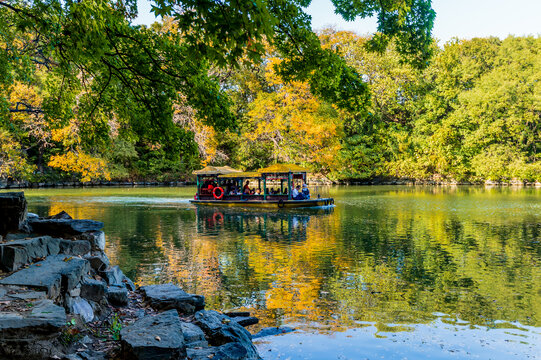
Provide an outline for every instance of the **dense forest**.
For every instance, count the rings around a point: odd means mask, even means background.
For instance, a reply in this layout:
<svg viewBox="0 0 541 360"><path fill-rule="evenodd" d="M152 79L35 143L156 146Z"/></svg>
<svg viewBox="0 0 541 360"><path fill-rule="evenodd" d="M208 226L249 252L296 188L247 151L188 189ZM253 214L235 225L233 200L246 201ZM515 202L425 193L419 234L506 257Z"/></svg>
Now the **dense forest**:
<svg viewBox="0 0 541 360"><path fill-rule="evenodd" d="M520 37L455 40L440 45L429 36L434 17L429 1L415 0L415 11L405 12L399 8L360 10L352 7L342 14L345 18L379 16L381 30L372 37L329 29L313 34L308 17L301 10L309 1L269 1L268 9L241 3L214 11L203 1L184 1L192 7L178 10L170 1L156 1L155 13L165 19L148 27L130 25L135 13L129 1L34 1L32 8L14 0L0 3L0 179L33 181L152 180L162 181L189 178L192 171L206 165L226 165L251 170L277 162L291 162L303 165L333 180L399 178L450 181L541 181L541 160L536 153L541 145L541 38ZM401 0L390 1L388 6L400 5Z"/></svg>

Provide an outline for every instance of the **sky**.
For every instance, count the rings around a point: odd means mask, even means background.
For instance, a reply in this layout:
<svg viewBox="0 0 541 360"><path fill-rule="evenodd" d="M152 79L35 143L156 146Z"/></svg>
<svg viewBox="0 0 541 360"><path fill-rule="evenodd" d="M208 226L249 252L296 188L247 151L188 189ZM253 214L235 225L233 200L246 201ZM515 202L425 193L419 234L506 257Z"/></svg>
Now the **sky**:
<svg viewBox="0 0 541 360"><path fill-rule="evenodd" d="M541 36L541 0L433 0L432 5L437 14L432 35L443 43L455 37L462 39L470 39L474 37L482 37L495 36L502 39L510 35L521 36L528 35ZM338 15L334 14L334 10L331 0L312 0L312 5L305 11L312 16L312 25L314 30L330 27L334 27L338 30L350 30L362 35L372 33L376 30L377 24L374 19L362 19L351 22L346 22ZM138 0L139 17L134 23L149 24L155 21L154 15L150 13L150 0Z"/></svg>

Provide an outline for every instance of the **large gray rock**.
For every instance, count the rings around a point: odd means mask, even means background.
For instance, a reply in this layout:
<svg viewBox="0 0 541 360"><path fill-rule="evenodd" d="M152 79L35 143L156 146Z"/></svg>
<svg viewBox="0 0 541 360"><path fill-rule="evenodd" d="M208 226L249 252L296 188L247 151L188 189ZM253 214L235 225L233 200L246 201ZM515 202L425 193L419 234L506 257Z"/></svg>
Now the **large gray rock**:
<svg viewBox="0 0 541 360"><path fill-rule="evenodd" d="M86 322L91 322L94 318L94 312L89 302L82 298L78 298L73 300L73 301L70 305L70 312L74 314L80 315L81 319L82 319Z"/></svg>
<svg viewBox="0 0 541 360"><path fill-rule="evenodd" d="M157 310L177 309L180 313L187 314L192 314L199 310L204 309L205 301L203 296L199 295L188 294L177 286L172 284L163 284L161 285L152 285L144 286L140 288L146 300L151 306Z"/></svg>
<svg viewBox="0 0 541 360"><path fill-rule="evenodd" d="M102 272L106 270L109 265L109 261L107 257L104 253L102 257L102 255L89 256L85 258L90 262L91 267L94 271L98 272Z"/></svg>
<svg viewBox="0 0 541 360"><path fill-rule="evenodd" d="M106 284L101 281L89 278L85 278L81 284L81 291L80 295L81 297L92 301L99 302L106 296Z"/></svg>
<svg viewBox="0 0 541 360"><path fill-rule="evenodd" d="M0 344L5 341L22 339L29 340L36 340L47 339L58 335L59 331L66 323L66 314L64 308L56 305L50 300L41 300L35 303L31 311L27 313L15 312L0 312Z"/></svg>
<svg viewBox="0 0 541 360"><path fill-rule="evenodd" d="M208 347L208 343L205 337L204 333L199 327L192 323L186 322L181 322L181 326L187 348L201 347L203 348Z"/></svg>
<svg viewBox="0 0 541 360"><path fill-rule="evenodd" d="M69 220L73 219L67 212L63 211L61 211L61 212L51 216L46 217L46 219L64 219Z"/></svg>
<svg viewBox="0 0 541 360"><path fill-rule="evenodd" d="M0 193L0 235L4 235L8 232L12 231L16 231L24 225L27 212L27 203L23 192L7 192L5 193Z"/></svg>
<svg viewBox="0 0 541 360"><path fill-rule="evenodd" d="M199 349L191 348L187 349L187 355L188 359L193 360L206 360L210 359L217 360L245 360L252 359L243 345L238 343L229 343L217 347L203 348Z"/></svg>
<svg viewBox="0 0 541 360"><path fill-rule="evenodd" d="M106 242L105 235L106 234L102 231L89 231L91 232L86 232L83 234L79 236L79 238L90 241L91 245L93 251L104 251Z"/></svg>
<svg viewBox="0 0 541 360"><path fill-rule="evenodd" d="M62 239L60 242L60 253L71 255L84 255L90 253L91 249L91 245L89 241L85 240L66 240Z"/></svg>
<svg viewBox="0 0 541 360"><path fill-rule="evenodd" d="M34 264L11 275L1 280L0 284L9 285L26 286L46 291L49 298L53 299L59 296L61 292L65 293L76 287L80 282L83 276L87 274L90 268L88 261L83 259L71 257L66 255L54 255L48 257L44 260Z"/></svg>
<svg viewBox="0 0 541 360"><path fill-rule="evenodd" d="M69 236L80 235L86 232L99 231L104 225L102 222L91 220L56 219L50 219L32 218L27 220L34 233L45 234L55 236Z"/></svg>
<svg viewBox="0 0 541 360"><path fill-rule="evenodd" d="M234 321L240 325L244 327L251 326L249 325L254 325L259 323L259 319L257 317L245 316L239 316L237 317L232 317L232 321Z"/></svg>
<svg viewBox="0 0 541 360"><path fill-rule="evenodd" d="M59 253L59 249L60 239L52 238L49 236L44 236L23 240L19 240L6 243L0 245L1 267L7 271L14 271L20 268L24 265L28 264L37 259L46 257L50 255L55 255Z"/></svg>
<svg viewBox="0 0 541 360"><path fill-rule="evenodd" d="M127 277L126 277L118 266L114 266L98 273L106 280L108 285L113 286L119 286L126 287L128 290L133 291L135 290L135 286L131 280Z"/></svg>
<svg viewBox="0 0 541 360"><path fill-rule="evenodd" d="M125 359L181 359L186 357L186 348L178 315L175 310L170 310L155 316L148 315L121 330L120 334L121 338L122 354Z"/></svg>
<svg viewBox="0 0 541 360"><path fill-rule="evenodd" d="M109 286L106 293L107 295L107 299L110 304L118 306L124 306L128 305L128 291L125 287L115 286Z"/></svg>
<svg viewBox="0 0 541 360"><path fill-rule="evenodd" d="M32 300L37 300L46 299L46 294L45 292L30 290L32 289L27 289L23 287L19 287L10 285L0 286L0 301Z"/></svg>
<svg viewBox="0 0 541 360"><path fill-rule="evenodd" d="M247 352L246 359L252 359L250 360L260 359L258 352L252 342L252 339L250 333L240 325L228 317L215 311L200 311L195 314L195 324L199 326L205 333L210 345L214 346L218 346L230 343L237 343L243 346Z"/></svg>

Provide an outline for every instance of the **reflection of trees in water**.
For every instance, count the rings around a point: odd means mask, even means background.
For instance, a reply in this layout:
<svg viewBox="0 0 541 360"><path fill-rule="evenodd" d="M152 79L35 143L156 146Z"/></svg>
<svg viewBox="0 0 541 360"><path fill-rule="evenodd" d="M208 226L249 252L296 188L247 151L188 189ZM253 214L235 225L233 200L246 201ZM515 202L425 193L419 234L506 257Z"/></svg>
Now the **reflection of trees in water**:
<svg viewBox="0 0 541 360"><path fill-rule="evenodd" d="M303 211L268 211L264 212L208 208L200 208L196 209L197 215L197 225L198 231L202 236L213 235L225 232L234 232L245 236L256 235L267 241L283 241L287 242L306 241L306 233L311 216L318 215L332 214L333 208L325 209L306 209Z"/></svg>
<svg viewBox="0 0 541 360"><path fill-rule="evenodd" d="M359 320L374 321L383 328L385 323L415 323L431 321L434 312L447 313L475 324L494 325L493 320L518 320L522 323L537 326L541 323L541 304L538 299L541 292L541 226L538 215L527 212L511 217L484 211L485 207L459 203L463 199L475 199L474 204L501 199L502 191L462 190L435 190L426 192L408 188L404 191L377 192L357 197L346 194L333 213L303 212L242 211L230 209L207 209L191 210L107 205L102 207L67 203L51 204L50 209L65 210L78 216L105 221L109 256L139 283L176 282L189 291L204 294L211 308L226 309L247 307L261 317L263 326L277 325L283 322L313 323L332 331L353 325ZM511 191L510 197L520 202L529 193Z"/></svg>

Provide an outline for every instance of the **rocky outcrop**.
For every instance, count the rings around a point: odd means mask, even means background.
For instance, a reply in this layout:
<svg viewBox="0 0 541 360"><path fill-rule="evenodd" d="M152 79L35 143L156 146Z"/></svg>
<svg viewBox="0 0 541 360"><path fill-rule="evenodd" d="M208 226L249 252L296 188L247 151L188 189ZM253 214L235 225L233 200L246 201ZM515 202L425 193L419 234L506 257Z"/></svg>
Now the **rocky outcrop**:
<svg viewBox="0 0 541 360"><path fill-rule="evenodd" d="M221 314L216 311L203 311L196 312L195 317L195 324L199 326L204 332L208 340L210 345L219 346L230 343L236 343L243 347L246 351L245 359L260 359L258 352L252 342L251 334L239 324L231 320L228 316Z"/></svg>
<svg viewBox="0 0 541 360"><path fill-rule="evenodd" d="M203 296L190 294L187 293L178 287L172 284L164 284L160 285L154 285L144 286L140 288L143 294L145 299L149 304L151 306L157 310L162 310L175 309L179 311L179 313L186 314L192 314L197 311L203 309L205 305L205 301Z"/></svg>
<svg viewBox="0 0 541 360"><path fill-rule="evenodd" d="M149 315L144 317L121 331L121 342L123 357L126 359L182 359L186 357L186 347L179 318L176 310L170 310L157 315Z"/></svg>
<svg viewBox="0 0 541 360"><path fill-rule="evenodd" d="M7 193L0 193L0 237L6 234L10 231L18 231L24 224L27 212L27 202L23 192L9 192Z"/></svg>

